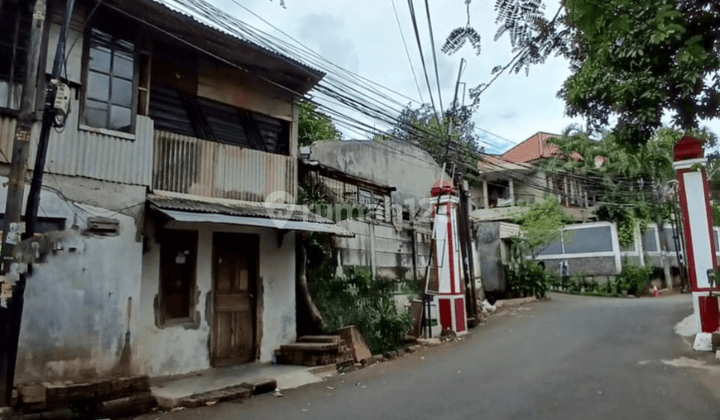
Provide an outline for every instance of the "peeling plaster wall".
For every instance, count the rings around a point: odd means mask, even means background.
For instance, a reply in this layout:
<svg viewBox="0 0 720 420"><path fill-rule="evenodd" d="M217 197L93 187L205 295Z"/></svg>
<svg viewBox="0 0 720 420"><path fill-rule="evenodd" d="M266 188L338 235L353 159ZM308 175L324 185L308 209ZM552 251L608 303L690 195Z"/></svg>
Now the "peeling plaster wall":
<svg viewBox="0 0 720 420"><path fill-rule="evenodd" d="M257 301L260 330L256 332L261 339L259 362L271 362L274 351L281 345L293 342L296 338L295 282L295 235L291 232L286 234L280 248L276 229L269 229L201 224L185 224L171 222L165 227L175 229L198 230L198 251L196 281L196 319L193 326L175 326L157 327L155 320L155 299L159 292L160 258L160 248L153 238L148 238L148 251L143 255L142 280L140 366L143 372L155 377L183 374L210 368L210 354L209 347L212 323L212 240L214 232L228 232L259 234L259 289L263 295ZM151 231L157 228L150 220Z"/></svg>
<svg viewBox="0 0 720 420"><path fill-rule="evenodd" d="M392 193L393 204L405 204L405 200L414 200L416 209L420 206L419 199L430 197L430 190L434 182L441 178L442 169L427 152L415 146L391 141L321 141L313 143L311 147L311 159L351 175L367 179L383 185L395 186L397 190ZM449 179L449 175L445 174L445 179Z"/></svg>
<svg viewBox="0 0 720 420"><path fill-rule="evenodd" d="M47 178L45 184L59 190L76 204L71 204L54 192L44 189L41 195L39 217L65 218L65 231L48 234L46 238L62 248L47 254L44 263L33 263L33 274L28 277L20 336L16 375L16 383L59 380L82 381L112 374L127 376L133 373L131 364L120 365L120 358L124 350L134 357L137 343L142 247L136 222L142 219L145 197L145 188L98 182L58 176ZM92 216L110 217L119 221L119 235L105 237L82 234L86 227L86 219ZM5 209L6 190L0 201L0 206ZM129 346L125 350L126 334L129 330ZM123 214L114 213L110 209L122 209ZM79 230L71 229L76 222ZM0 178L0 182L7 182L7 178Z"/></svg>
<svg viewBox="0 0 720 420"><path fill-rule="evenodd" d="M340 253L341 262L343 266L363 266L375 269L376 276L394 279L405 278L410 279L414 277L412 250L412 231L407 224L399 229L392 225L354 220L343 220L338 224L354 233L356 237L350 238L339 237L335 240ZM416 245L418 272L419 277L424 271L430 252L430 235L418 233ZM429 224L421 226L429 232L431 228Z"/></svg>
<svg viewBox="0 0 720 420"><path fill-rule="evenodd" d="M482 283L483 287L486 292L506 292L507 288L505 276L502 266L501 250L502 242L500 235L500 222L482 222L477 224L476 239L478 254L478 262L482 276Z"/></svg>

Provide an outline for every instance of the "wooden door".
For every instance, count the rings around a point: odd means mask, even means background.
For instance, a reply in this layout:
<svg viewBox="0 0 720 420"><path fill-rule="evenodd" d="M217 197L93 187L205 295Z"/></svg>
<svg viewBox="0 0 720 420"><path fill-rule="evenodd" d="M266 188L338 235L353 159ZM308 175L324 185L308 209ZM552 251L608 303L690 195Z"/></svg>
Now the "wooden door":
<svg viewBox="0 0 720 420"><path fill-rule="evenodd" d="M256 320L256 288L258 257L258 236L250 235L216 233L213 238L214 252L214 305L213 326L211 346L212 364L218 366L249 362L255 360Z"/></svg>

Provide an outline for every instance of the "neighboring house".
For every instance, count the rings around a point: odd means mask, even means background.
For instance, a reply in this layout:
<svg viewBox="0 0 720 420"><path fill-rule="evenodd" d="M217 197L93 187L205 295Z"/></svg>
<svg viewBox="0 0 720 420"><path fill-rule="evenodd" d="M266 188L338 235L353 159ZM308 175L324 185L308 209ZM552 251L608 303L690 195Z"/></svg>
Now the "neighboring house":
<svg viewBox="0 0 720 420"><path fill-rule="evenodd" d="M306 185L318 186L330 201L346 204L339 209L351 208L356 205L367 210L368 218L348 218L337 223L355 235L351 238L342 237L335 240L341 266L364 266L370 268L375 276L393 279L424 279L430 263L430 251L433 239L431 187L441 178L448 180L450 175L443 175L441 166L436 163L430 154L415 146L393 141L319 141L304 150L301 178ZM474 264L475 271L472 275L476 288L480 287L480 265ZM396 295L396 302L400 308L408 304L407 295L401 294ZM437 304L432 303L432 316L438 316ZM477 251L473 249L473 259L477 262ZM342 210L343 216L350 212ZM435 258L434 263L443 264Z"/></svg>
<svg viewBox="0 0 720 420"><path fill-rule="evenodd" d="M499 156L488 156L479 165L481 184L473 188L471 195L473 207L471 217L477 221L511 221L523 211L523 207L539 200L549 193L555 195L570 217L577 221L589 221L595 219L592 213L594 204L593 196L577 177L558 175L551 176L542 171L539 164L545 160L553 157L560 151L556 146L548 143L548 139L559 136L543 132L539 132Z"/></svg>
<svg viewBox="0 0 720 420"><path fill-rule="evenodd" d="M539 132L517 145L500 156L488 156L479 166L482 182L472 190L472 202L475 207L470 216L477 224L477 239L479 247L501 250L499 222L510 222L522 213L526 206L542 199L549 193L555 196L573 221L582 223L568 226L564 231L563 240L550 244L536 258L543 262L547 270L558 274L571 275L579 274L603 278L620 272L624 261L638 265L662 266L660 241L655 226L651 225L644 236L637 233L635 243L623 249L619 244L615 225L607 222L594 222L594 197L578 177L545 174L539 165L545 160L555 157L559 151L557 145L549 144L547 140L558 135ZM483 269L483 283L487 292L501 294L507 291L502 270L493 269L504 260L499 253L491 254L480 252L480 258ZM680 265L676 255L673 240L669 238L670 247L665 251L675 283L679 282ZM665 231L672 237L672 230L669 225ZM493 239L489 244L487 238Z"/></svg>
<svg viewBox="0 0 720 420"><path fill-rule="evenodd" d="M431 219L428 212L431 187L435 181L441 178L442 169L427 152L411 145L390 141L319 141L311 145L302 168L303 178L306 184L320 184L330 200L337 203L356 204L369 210L367 218L348 218L337 223L355 234L354 238L342 238L337 241L340 252L340 263L344 266L359 265L369 267L376 276L398 279L423 278L431 241Z"/></svg>
<svg viewBox="0 0 720 420"><path fill-rule="evenodd" d="M40 207L41 233L32 249L33 269L27 283L15 383L43 381L83 381L113 375L178 375L224 365L255 361L270 362L275 348L295 340L295 230L351 235L347 231L292 204L297 196L298 170L296 101L323 77L321 72L205 24L198 4L190 2L180 10L162 0L106 0L100 3L77 1L69 34L67 78L72 91L71 112L64 127L51 135ZM0 3L0 172L6 185L24 64L22 45L28 34L32 2L5 0ZM41 68L50 69L65 3L53 0L49 9ZM0 205L4 208L6 194L1 194ZM275 206L262 203L270 197ZM39 123L32 132L36 140Z"/></svg>

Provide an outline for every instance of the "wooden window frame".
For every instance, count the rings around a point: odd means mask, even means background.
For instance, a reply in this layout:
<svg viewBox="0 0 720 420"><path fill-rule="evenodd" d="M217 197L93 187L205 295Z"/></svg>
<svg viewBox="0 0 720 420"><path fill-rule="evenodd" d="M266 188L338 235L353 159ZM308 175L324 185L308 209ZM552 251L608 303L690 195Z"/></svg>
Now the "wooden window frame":
<svg viewBox="0 0 720 420"><path fill-rule="evenodd" d="M194 230L168 229L163 229L160 239L159 271L158 280L158 310L159 315L158 320L159 326L164 327L191 325L195 324L197 300L195 291L197 287L197 263L199 243L199 238L198 231ZM168 234L172 235L180 233L193 237L192 260L189 270L191 270L190 283L188 286L189 291L188 316L180 317L169 317L166 307L167 301L166 291L164 286L167 280L165 277L163 255L163 247L166 243Z"/></svg>
<svg viewBox="0 0 720 420"><path fill-rule="evenodd" d="M78 122L81 129L105 131L112 135L115 133L120 133L119 137L131 140L135 138L127 135L133 136L136 132L138 110L140 78L140 74L141 68L140 63L143 58L141 36L135 35L118 34L110 24L103 24L101 19L100 23L92 24L88 26L83 35L84 39L84 47L82 63L82 90L80 100L80 108ZM133 44L133 51L132 55L133 59L132 100L129 108L131 113L130 131L125 131L109 128L110 110L108 106L108 124L103 127L96 127L87 123L85 112L88 98L89 60L92 36L92 30L97 30L112 37L113 41L118 40L124 40ZM111 104L111 93L108 93L108 98L107 105ZM113 54L116 49L112 48Z"/></svg>

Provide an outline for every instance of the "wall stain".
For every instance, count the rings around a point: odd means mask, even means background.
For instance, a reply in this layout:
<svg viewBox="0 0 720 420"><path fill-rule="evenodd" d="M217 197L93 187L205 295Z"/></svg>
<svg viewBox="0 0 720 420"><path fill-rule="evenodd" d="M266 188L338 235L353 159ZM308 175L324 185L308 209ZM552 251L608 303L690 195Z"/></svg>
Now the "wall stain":
<svg viewBox="0 0 720 420"><path fill-rule="evenodd" d="M209 291L206 293L205 312L205 317L206 323L210 328L212 325L213 308L212 291Z"/></svg>

